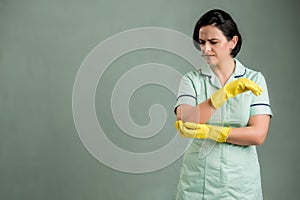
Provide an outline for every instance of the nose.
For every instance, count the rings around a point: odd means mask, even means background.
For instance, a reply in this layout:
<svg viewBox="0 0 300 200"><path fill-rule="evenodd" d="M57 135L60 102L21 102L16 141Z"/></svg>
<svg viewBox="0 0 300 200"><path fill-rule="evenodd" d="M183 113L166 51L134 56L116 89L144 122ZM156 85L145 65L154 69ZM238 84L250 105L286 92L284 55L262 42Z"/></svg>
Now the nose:
<svg viewBox="0 0 300 200"><path fill-rule="evenodd" d="M211 46L209 45L211 44L206 43L204 44L203 44L201 48L204 53L206 53L212 50Z"/></svg>

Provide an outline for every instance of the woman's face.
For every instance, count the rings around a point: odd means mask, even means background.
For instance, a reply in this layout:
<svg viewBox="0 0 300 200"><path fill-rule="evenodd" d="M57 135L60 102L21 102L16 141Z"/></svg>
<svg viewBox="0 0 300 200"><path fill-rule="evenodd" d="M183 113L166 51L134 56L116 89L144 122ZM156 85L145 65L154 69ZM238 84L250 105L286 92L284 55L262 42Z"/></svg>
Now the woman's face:
<svg viewBox="0 0 300 200"><path fill-rule="evenodd" d="M199 42L202 54L206 61L209 65L218 65L222 63L222 61L226 61L228 59L232 59L231 52L234 48L237 42L237 36L234 36L232 40L228 41L223 32L216 27L212 25L208 25L200 28L199 33Z"/></svg>

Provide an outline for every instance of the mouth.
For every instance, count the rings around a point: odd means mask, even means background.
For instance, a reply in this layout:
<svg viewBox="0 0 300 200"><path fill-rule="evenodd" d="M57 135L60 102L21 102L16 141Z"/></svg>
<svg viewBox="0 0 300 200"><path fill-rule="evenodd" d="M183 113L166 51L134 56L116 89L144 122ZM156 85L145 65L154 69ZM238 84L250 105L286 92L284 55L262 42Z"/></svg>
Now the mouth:
<svg viewBox="0 0 300 200"><path fill-rule="evenodd" d="M213 57L215 55L202 55L205 57Z"/></svg>

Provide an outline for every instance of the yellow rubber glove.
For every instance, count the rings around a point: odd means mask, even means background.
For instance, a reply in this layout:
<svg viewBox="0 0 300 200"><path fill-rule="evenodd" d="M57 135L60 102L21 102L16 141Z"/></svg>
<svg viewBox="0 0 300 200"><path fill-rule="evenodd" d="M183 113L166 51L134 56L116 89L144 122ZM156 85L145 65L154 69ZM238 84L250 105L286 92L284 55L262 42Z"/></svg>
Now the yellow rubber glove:
<svg viewBox="0 0 300 200"><path fill-rule="evenodd" d="M262 88L254 82L246 78L240 78L240 79L233 81L227 84L222 88L213 93L210 98L213 106L216 110L217 109L223 105L228 99L229 98L235 97L237 95L246 92L250 90L257 96L261 94L262 92Z"/></svg>
<svg viewBox="0 0 300 200"><path fill-rule="evenodd" d="M185 122L184 124L181 120L177 120L179 121L176 121L176 128L179 132L182 137L191 138L205 139L206 138L212 139L218 142L226 142L230 132L230 127L223 127L215 126L204 124L200 124L189 122Z"/></svg>
<svg viewBox="0 0 300 200"><path fill-rule="evenodd" d="M184 134L183 128L184 130L183 122L181 120L177 120L175 126L179 133L180 133L181 137L188 138L192 138L194 137L189 137L191 136L187 134L187 136L185 132Z"/></svg>
<svg viewBox="0 0 300 200"><path fill-rule="evenodd" d="M183 122L181 120L177 120L175 124L175 126L177 130L183 138L184 137L186 136L184 135L183 132L180 131L183 129Z"/></svg>

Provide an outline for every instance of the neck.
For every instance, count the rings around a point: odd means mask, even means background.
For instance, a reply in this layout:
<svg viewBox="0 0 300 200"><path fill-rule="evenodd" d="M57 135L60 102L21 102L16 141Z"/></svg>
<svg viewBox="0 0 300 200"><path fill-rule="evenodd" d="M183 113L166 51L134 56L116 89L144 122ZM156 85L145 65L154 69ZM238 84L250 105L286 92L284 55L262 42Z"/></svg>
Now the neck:
<svg viewBox="0 0 300 200"><path fill-rule="evenodd" d="M233 58L231 57L228 59L224 60L221 62L217 64L213 65L211 65L211 67L213 71L219 80L223 87L227 81L233 73L235 68L235 62Z"/></svg>

